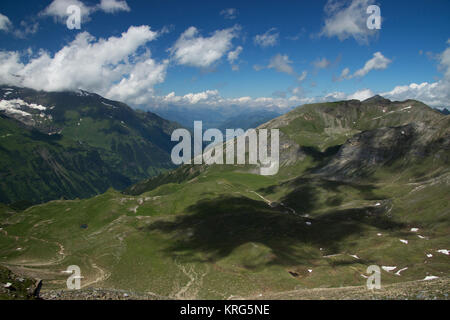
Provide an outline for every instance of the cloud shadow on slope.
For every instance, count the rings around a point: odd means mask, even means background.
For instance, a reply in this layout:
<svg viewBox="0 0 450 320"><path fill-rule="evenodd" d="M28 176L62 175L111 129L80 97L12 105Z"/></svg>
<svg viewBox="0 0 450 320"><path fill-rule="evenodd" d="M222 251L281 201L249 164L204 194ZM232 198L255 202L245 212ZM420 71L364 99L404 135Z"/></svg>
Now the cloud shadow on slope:
<svg viewBox="0 0 450 320"><path fill-rule="evenodd" d="M248 243L260 243L270 248L275 257L270 263L280 265L297 264L303 259L312 257L298 248L303 244L311 246L327 248L328 252L339 252L340 244L350 236L361 235L369 225L382 230L397 230L404 227L403 223L396 222L385 216L380 208L370 207L357 208L342 210L337 209L329 211L313 218L306 218L290 213L283 207L270 207L266 203L241 196L229 196L214 199L203 200L189 207L187 214L176 216L173 221L156 221L143 229L147 232L160 232L172 234L177 241L170 241L167 247L163 249L169 255L177 254L193 261L199 259L196 253L200 252L206 255L206 260L213 262L228 256L237 248ZM303 212L309 212L314 209L315 203L314 195L318 193L315 185L304 185L301 190L312 198L304 197ZM311 226L305 223L311 221Z"/></svg>

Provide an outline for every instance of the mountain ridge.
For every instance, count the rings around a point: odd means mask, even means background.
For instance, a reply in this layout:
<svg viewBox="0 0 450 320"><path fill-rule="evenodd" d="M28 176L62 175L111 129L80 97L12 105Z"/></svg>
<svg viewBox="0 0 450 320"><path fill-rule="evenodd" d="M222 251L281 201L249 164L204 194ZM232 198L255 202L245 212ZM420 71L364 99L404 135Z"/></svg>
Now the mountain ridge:
<svg viewBox="0 0 450 320"><path fill-rule="evenodd" d="M280 129L280 163L281 171L292 171L285 168L293 168L300 163L306 163L310 161L321 162L335 155L353 136L368 131L389 127L398 127L405 126L417 120L430 125L445 118L442 114L417 100L391 101L380 96L375 96L364 101L354 100L308 104L300 106L287 113L258 126L258 129ZM173 174L169 172L161 176L142 181L125 190L125 193L130 192L135 195L146 190L146 186L150 188L155 188L163 183L174 182L180 182L184 179L191 179L206 169L207 165L200 169L193 166L184 166L175 170ZM287 176L294 176L300 172L293 171Z"/></svg>
<svg viewBox="0 0 450 320"><path fill-rule="evenodd" d="M85 91L46 92L25 88L6 86L0 86L0 111L2 118L0 149L3 158L2 165L1 201L8 203L23 200L35 203L64 197L68 198L85 197L104 192L111 187L122 189L135 182L173 167L170 158L172 143L170 137L172 131L180 125L168 121L150 112L135 111L125 104L104 98L99 95Z"/></svg>
<svg viewBox="0 0 450 320"><path fill-rule="evenodd" d="M449 157L449 118L416 101L393 102L388 105L351 101L303 106L264 125L280 129L282 166L276 176L261 176L253 165L186 165L130 187L126 192L109 191L92 198L68 201L53 201L18 212L0 204L0 263L43 278L43 296L50 297L65 288L67 277L60 272L70 264L79 264L83 276L82 285L87 287L150 293L154 296L170 299L230 299L238 297L282 297L287 294L304 295L308 289L366 286L368 265L380 265L383 286L435 278L447 279L449 274L448 261L449 232L450 228L448 197L450 186Z"/></svg>

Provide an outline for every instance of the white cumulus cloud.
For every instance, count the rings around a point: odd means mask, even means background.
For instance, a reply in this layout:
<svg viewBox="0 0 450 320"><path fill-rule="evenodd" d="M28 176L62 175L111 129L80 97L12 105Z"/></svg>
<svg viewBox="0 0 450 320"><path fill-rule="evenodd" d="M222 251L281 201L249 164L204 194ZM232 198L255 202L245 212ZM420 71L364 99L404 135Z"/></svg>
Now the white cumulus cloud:
<svg viewBox="0 0 450 320"><path fill-rule="evenodd" d="M31 34L35 34L38 30L39 26L39 23L35 21L35 18L30 18L26 20L22 20L20 23L20 28L15 28L13 24L8 17L0 13L0 31L3 31L9 33L18 38L24 39L27 35Z"/></svg>
<svg viewBox="0 0 450 320"><path fill-rule="evenodd" d="M0 83L28 87L40 90L54 91L83 89L101 94L111 98L116 98L131 103L143 102L143 97L148 97L155 84L164 81L168 61L158 63L150 57L150 52L147 48L142 54L138 49L143 47L149 42L157 38L158 33L151 30L149 26L141 26L139 27L131 27L119 37L111 37L107 39L97 39L86 32L79 33L74 40L52 55L45 51L41 50L26 62L22 62L22 55L13 51L0 51Z"/></svg>
<svg viewBox="0 0 450 320"><path fill-rule="evenodd" d="M350 76L350 69L348 68L344 68L342 71L340 76L336 79L334 80L341 81L345 79L348 79Z"/></svg>
<svg viewBox="0 0 450 320"><path fill-rule="evenodd" d="M127 77L122 77L122 80L118 83L113 85L105 94L108 98L127 102L134 105L144 105L153 99L154 95L153 87L156 84L164 82L169 61L165 60L160 63L158 63L154 60L148 57L137 63L134 66L128 73Z"/></svg>
<svg viewBox="0 0 450 320"><path fill-rule="evenodd" d="M54 0L39 14L42 16L47 16L54 17L58 21L62 23L66 23L66 20L69 15L67 12L67 8L72 5L78 6L80 8L82 17L82 22L88 20L91 14L97 11L102 11L106 13L114 13L120 11L130 11L130 8L125 0L101 0L101 2L96 5L85 5L82 1L78 0Z"/></svg>
<svg viewBox="0 0 450 320"><path fill-rule="evenodd" d="M269 47L274 46L278 43L279 33L275 30L278 30L275 28L271 28L263 34L257 35L254 38L254 43L262 47Z"/></svg>
<svg viewBox="0 0 450 320"><path fill-rule="evenodd" d="M259 71L263 69L273 69L281 73L285 73L296 77L297 81L300 82L304 81L306 78L308 73L305 69L300 75L293 69L292 64L293 63L289 58L289 56L278 53L270 59L270 63L266 66L254 65L253 68L255 71Z"/></svg>
<svg viewBox="0 0 450 320"><path fill-rule="evenodd" d="M368 43L370 37L376 35L377 31L376 29L372 30L367 28L367 20L369 17L367 10L368 6L374 4L374 0L354 0L350 1L336 0L328 0L328 1L324 9L326 16L325 23L320 34L321 36L332 37L336 37L342 41L349 38L353 38L361 43Z"/></svg>
<svg viewBox="0 0 450 320"><path fill-rule="evenodd" d="M242 46L238 46L234 51L231 51L229 52L227 57L229 62L232 63L234 63L239 57L239 56L243 49Z"/></svg>
<svg viewBox="0 0 450 320"><path fill-rule="evenodd" d="M393 90L386 92L380 94L392 100L400 100L413 99L421 101L431 106L436 107L450 107L450 83L445 80L439 80L441 81L431 83L425 82L419 84L413 83L406 85L396 86Z"/></svg>
<svg viewBox="0 0 450 320"><path fill-rule="evenodd" d="M13 32L13 35L17 37L22 39L26 38L29 34L34 34L38 31L39 27L39 23L33 20L22 20L20 23L20 28L16 28Z"/></svg>
<svg viewBox="0 0 450 320"><path fill-rule="evenodd" d="M272 57L268 67L270 69L272 68L279 72L281 72L289 74L294 74L294 71L291 65L293 61L290 61L288 56L286 55L285 55L278 54L273 57Z"/></svg>
<svg viewBox="0 0 450 320"><path fill-rule="evenodd" d="M175 43L170 49L170 51L175 61L179 64L197 67L208 67L223 57L232 47L232 40L238 36L239 27L237 26L230 28L216 31L209 37L204 37L200 35L198 29L192 26L182 33L181 35Z"/></svg>
<svg viewBox="0 0 450 320"><path fill-rule="evenodd" d="M304 71L303 71L301 75L298 77L298 81L300 82L305 80L307 76L308 72L306 70Z"/></svg>
<svg viewBox="0 0 450 320"><path fill-rule="evenodd" d="M331 62L327 59L325 57L321 59L320 58L313 61L313 65L318 69L323 69L328 68L331 64Z"/></svg>
<svg viewBox="0 0 450 320"><path fill-rule="evenodd" d="M67 12L67 8L72 5L79 7L81 12L82 17L82 21L88 20L89 15L96 10L96 7L87 6L79 0L54 0L39 14L42 16L47 16L54 17L58 21L62 23L66 23L66 19L69 15Z"/></svg>
<svg viewBox="0 0 450 320"><path fill-rule="evenodd" d="M228 54L227 58L229 62L231 65L233 71L238 71L239 69L239 65L235 63L238 59L243 49L242 46L238 46L234 51L230 51Z"/></svg>
<svg viewBox="0 0 450 320"><path fill-rule="evenodd" d="M359 77L363 77L373 70L383 70L387 68L392 61L384 56L381 52L376 52L371 59L367 61L363 67L352 74L350 74L350 69L348 68L343 69L340 76L336 79L339 81L346 79L350 79Z"/></svg>
<svg viewBox="0 0 450 320"><path fill-rule="evenodd" d="M365 63L364 67L356 71L353 76L356 77L362 77L364 76L372 70L382 70L387 68L388 66L392 61L389 59L383 56L382 52L378 52L374 53L373 58L369 60Z"/></svg>
<svg viewBox="0 0 450 320"><path fill-rule="evenodd" d="M108 13L112 13L120 11L125 11L130 12L130 8L125 0L101 0L100 4L99 5L100 10L101 10Z"/></svg>
<svg viewBox="0 0 450 320"><path fill-rule="evenodd" d="M374 96L375 95L372 90L368 89L365 89L354 92L353 94L348 95L346 99L350 100L353 99L359 100L362 101Z"/></svg>
<svg viewBox="0 0 450 320"><path fill-rule="evenodd" d="M301 98L296 96L292 96L289 98L284 98L262 97L254 98L246 96L234 98L226 98L221 96L218 90L206 90L206 91L195 93L191 93L181 96L177 96L175 92L172 92L165 96L155 98L154 106L165 106L169 104L170 106L175 107L210 108L225 107L236 106L248 108L291 108L291 107L306 103L310 103L315 100L311 98Z"/></svg>
<svg viewBox="0 0 450 320"><path fill-rule="evenodd" d="M437 55L437 58L439 62L438 70L442 72L443 76L440 80L433 82L412 83L408 84L395 86L392 90L378 93L382 96L391 100L403 101L409 99L417 100L423 102L432 107L450 107L450 47L447 47L443 52ZM354 98L360 100L375 95L370 89L364 89L349 95L341 94L340 99L345 95L345 98L350 99ZM370 64L367 68L368 63L362 70L370 69ZM383 63L378 64L382 66L386 64L382 62Z"/></svg>
<svg viewBox="0 0 450 320"><path fill-rule="evenodd" d="M231 20L236 19L237 15L237 9L233 8L226 8L228 9L224 9L219 13L226 19L227 19Z"/></svg>
<svg viewBox="0 0 450 320"><path fill-rule="evenodd" d="M201 103L203 104L210 105L214 104L214 101L221 99L217 90L205 90L207 91L196 93L189 93L183 96L176 96L175 92L172 92L165 96L161 97L161 102L185 106L186 105L193 105Z"/></svg>
<svg viewBox="0 0 450 320"><path fill-rule="evenodd" d="M3 31L9 31L9 30L12 26L12 24L9 18L6 16L0 13L0 30Z"/></svg>

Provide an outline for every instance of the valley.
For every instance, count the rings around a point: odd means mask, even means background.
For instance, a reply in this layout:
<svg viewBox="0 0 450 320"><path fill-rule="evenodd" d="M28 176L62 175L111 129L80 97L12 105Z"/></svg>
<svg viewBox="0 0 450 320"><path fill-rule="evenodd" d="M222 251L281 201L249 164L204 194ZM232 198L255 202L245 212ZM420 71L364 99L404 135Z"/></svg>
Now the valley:
<svg viewBox="0 0 450 320"><path fill-rule="evenodd" d="M87 199L55 200L21 210L2 205L0 209L0 264L31 277L43 279L43 295L47 297L63 294L67 277L63 272L70 264L81 268L83 290L103 290L163 299L271 299L334 298L394 298L417 297L421 292L410 288L422 283L432 291L423 298L432 298L436 291L439 298L446 298L449 273L449 204L450 183L449 160L450 152L449 119L420 102L412 100L393 102L378 96L362 102L355 100L301 106L258 127L280 129L280 170L276 176L255 175L255 165L186 165L137 183L121 192L112 188L101 194ZM381 266L382 292L363 293L367 277L366 270L369 265Z"/></svg>

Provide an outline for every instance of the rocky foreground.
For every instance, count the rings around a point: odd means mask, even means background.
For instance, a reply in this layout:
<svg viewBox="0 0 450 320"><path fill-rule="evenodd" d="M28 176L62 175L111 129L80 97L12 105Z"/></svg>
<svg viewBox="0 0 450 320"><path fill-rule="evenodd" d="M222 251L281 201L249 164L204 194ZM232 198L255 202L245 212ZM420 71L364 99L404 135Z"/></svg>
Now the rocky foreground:
<svg viewBox="0 0 450 320"><path fill-rule="evenodd" d="M412 281L386 285L379 290L368 290L363 286L351 287L306 289L263 295L248 297L234 297L234 299L267 300L449 300L448 288L450 287L450 277L446 277L427 281ZM170 300L167 297L149 293L140 293L122 290L97 288L89 288L78 290L49 290L41 291L42 281L35 279L25 278L12 272L6 268L0 266L0 300L27 300L31 299L48 300Z"/></svg>
<svg viewBox="0 0 450 320"><path fill-rule="evenodd" d="M450 285L450 278L445 278L428 281L415 281L393 284L384 286L379 290L368 290L364 287L323 288L299 290L272 294L263 296L247 297L244 299L259 300L261 299L266 300L449 300L448 289ZM43 292L39 297L48 300L162 300L168 299L160 296L130 292L119 290L93 289L83 289L85 290L65 291L66 290Z"/></svg>
<svg viewBox="0 0 450 320"><path fill-rule="evenodd" d="M322 288L298 290L287 292L278 293L261 297L253 297L250 299L286 300L449 300L448 290L450 283L450 278L443 278L427 281L419 280L393 284L382 286L381 290L368 290L365 286L334 288Z"/></svg>

